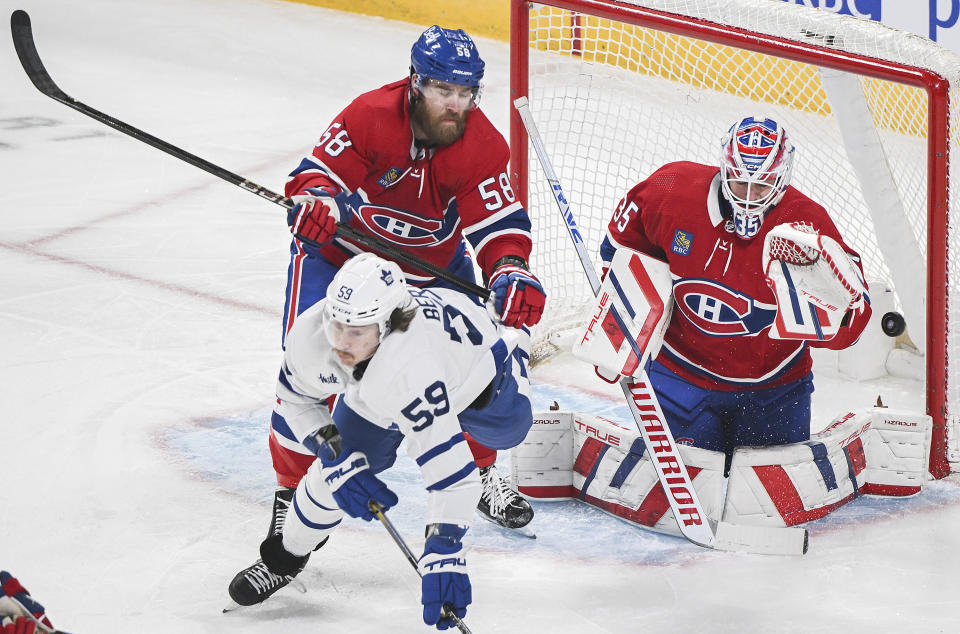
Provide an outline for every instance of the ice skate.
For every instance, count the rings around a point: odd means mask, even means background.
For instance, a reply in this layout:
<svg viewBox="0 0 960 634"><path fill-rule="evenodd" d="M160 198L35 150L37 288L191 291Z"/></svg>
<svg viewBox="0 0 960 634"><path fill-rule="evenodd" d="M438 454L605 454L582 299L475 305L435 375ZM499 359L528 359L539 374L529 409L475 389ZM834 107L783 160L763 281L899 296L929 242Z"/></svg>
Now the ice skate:
<svg viewBox="0 0 960 634"><path fill-rule="evenodd" d="M535 538L535 533L526 526L533 520L534 512L531 506L498 472L496 466L479 468L482 485L482 493L477 508L478 512L485 518L498 525L515 531L525 536Z"/></svg>
<svg viewBox="0 0 960 634"><path fill-rule="evenodd" d="M290 584L304 568L309 558L309 554L301 557L296 556L283 549L281 535L271 535L261 545L261 559L238 573L229 584L228 592L235 605L228 605L223 612L227 612L242 606L249 606L261 603L278 591ZM302 584L298 584L303 592Z"/></svg>

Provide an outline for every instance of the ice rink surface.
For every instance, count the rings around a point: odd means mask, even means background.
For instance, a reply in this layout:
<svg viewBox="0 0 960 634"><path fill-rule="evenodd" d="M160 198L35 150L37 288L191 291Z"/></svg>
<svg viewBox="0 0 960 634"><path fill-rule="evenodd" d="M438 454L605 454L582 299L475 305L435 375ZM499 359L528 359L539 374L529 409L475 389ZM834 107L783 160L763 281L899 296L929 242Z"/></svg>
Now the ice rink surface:
<svg viewBox="0 0 960 634"><path fill-rule="evenodd" d="M236 571L252 562L267 526L273 482L265 440L277 366L288 236L282 209L110 129L39 94L20 69L8 34L0 47L0 227L2 379L0 383L0 567L14 573L47 608L55 624L73 633L149 632L421 632L418 578L381 526L348 520L300 577L309 591L284 590L258 608L223 615L227 584ZM536 540L521 539L479 522L470 533L470 562L475 601L466 620L474 632L845 632L959 632L960 488L955 475L904 501L865 497L811 526L811 548L806 557L790 558L707 551L679 539L641 531L577 502L536 504ZM31 12L39 51L55 81L71 96L276 191L332 118L353 96L405 75L407 52L423 27L268 0L82 0L1 0L5 20L16 7ZM562 356L534 369L536 406L552 403L625 420L626 410L615 394L574 361ZM814 418L819 427L845 408L872 406L878 393L892 407L919 408L920 384L905 378L852 383L819 369ZM416 552L421 548L423 493L414 463L404 456L385 478L402 499L391 515ZM477 43L489 67L482 107L501 130L507 132L508 45L481 39Z"/></svg>

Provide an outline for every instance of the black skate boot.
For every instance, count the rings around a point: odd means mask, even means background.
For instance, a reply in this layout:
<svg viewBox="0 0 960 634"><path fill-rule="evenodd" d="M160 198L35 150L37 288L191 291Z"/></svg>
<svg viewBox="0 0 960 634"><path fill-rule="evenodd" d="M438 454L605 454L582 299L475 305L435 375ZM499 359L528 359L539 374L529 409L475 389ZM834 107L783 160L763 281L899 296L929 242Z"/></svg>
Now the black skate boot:
<svg viewBox="0 0 960 634"><path fill-rule="evenodd" d="M275 492L270 527L268 533L268 537L282 533L284 523L295 493L296 489L280 486L278 486Z"/></svg>
<svg viewBox="0 0 960 634"><path fill-rule="evenodd" d="M495 465L479 469L482 485L482 493L477 508L479 513L487 519L501 526L511 529L520 529L527 526L533 520L534 512L530 504L500 476Z"/></svg>
<svg viewBox="0 0 960 634"><path fill-rule="evenodd" d="M255 605L262 602L287 585L304 569L310 555L299 557L287 552L282 545L282 534L270 535L260 546L261 559L238 573L231 582L228 589L231 599L241 606Z"/></svg>

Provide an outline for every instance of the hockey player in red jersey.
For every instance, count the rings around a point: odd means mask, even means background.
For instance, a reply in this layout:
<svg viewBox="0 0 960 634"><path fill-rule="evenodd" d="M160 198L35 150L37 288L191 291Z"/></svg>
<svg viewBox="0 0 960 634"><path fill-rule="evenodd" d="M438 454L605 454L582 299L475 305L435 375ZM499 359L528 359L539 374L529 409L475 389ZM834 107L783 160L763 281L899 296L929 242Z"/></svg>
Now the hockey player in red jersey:
<svg viewBox="0 0 960 634"><path fill-rule="evenodd" d="M666 164L628 192L617 207L600 250L603 261L609 264L616 249L624 247L652 255L668 263L673 282L674 309L658 357L648 365L649 376L677 442L729 454L734 446L778 445L803 441L810 437L810 406L813 387L809 346L842 349L855 343L872 314L858 254L846 245L825 209L790 185L795 150L782 126L770 119L747 117L735 122L723 140L720 167L684 162Z"/></svg>
<svg viewBox="0 0 960 634"><path fill-rule="evenodd" d="M467 250L468 242L493 296L495 309L504 325L519 328L536 324L546 302L543 288L526 264L532 247L529 219L510 182L507 167L509 154L506 141L477 107L485 66L472 39L463 31L432 27L426 30L412 47L409 76L359 96L331 122L314 148L289 177L284 190L297 204L287 217L293 234L324 245L317 250L296 238L292 241L283 326L285 336L299 314L323 298L335 273L347 259L367 248L334 235L338 222L373 235L469 281L474 281L474 262ZM278 532L296 485L316 456L298 442L281 414L273 412L269 443L278 482L271 533ZM534 514L529 504L500 477L494 465L497 453L468 438L485 487L477 510L492 520L513 529L529 523ZM449 286L423 272L402 264L408 282L415 286ZM494 495L509 497L507 505L491 504Z"/></svg>

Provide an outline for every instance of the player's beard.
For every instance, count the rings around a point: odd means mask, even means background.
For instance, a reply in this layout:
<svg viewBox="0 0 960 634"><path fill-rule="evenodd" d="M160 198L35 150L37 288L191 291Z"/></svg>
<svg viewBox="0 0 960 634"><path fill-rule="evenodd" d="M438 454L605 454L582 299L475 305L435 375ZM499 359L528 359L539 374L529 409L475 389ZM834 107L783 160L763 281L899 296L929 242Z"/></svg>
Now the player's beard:
<svg viewBox="0 0 960 634"><path fill-rule="evenodd" d="M443 112L432 116L427 110L425 100L421 98L414 103L411 112L411 117L416 127L423 131L428 137L415 139L425 147L442 147L450 145L459 140L463 136L469 109L458 113Z"/></svg>

